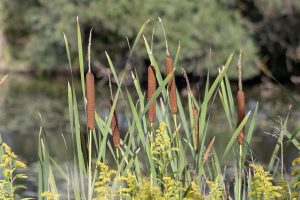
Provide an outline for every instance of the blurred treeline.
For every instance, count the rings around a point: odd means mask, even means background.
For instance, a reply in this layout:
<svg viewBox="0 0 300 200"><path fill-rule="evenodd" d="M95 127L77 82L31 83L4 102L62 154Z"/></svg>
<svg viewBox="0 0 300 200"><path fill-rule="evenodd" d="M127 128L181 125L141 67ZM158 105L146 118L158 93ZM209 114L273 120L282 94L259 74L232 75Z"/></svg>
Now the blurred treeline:
<svg viewBox="0 0 300 200"><path fill-rule="evenodd" d="M19 60L31 69L38 71L58 71L66 68L67 58L64 45L63 32L67 35L71 48L71 54L75 65L77 64L76 25L76 15L79 18L86 47L89 30L93 28L92 58L95 69L101 70L105 68L106 62L104 51L108 52L113 59L116 66L120 70L124 69L129 50L126 36L131 45L142 25L147 19L151 20L144 33L150 43L153 28L155 27L153 49L155 56L161 58L160 62L163 66L165 46L162 30L157 18L159 15L163 20L171 52L174 57L180 40L181 45L180 66L184 67L188 73L201 76L206 74L208 68L212 72L217 72L216 68L223 64L230 52L242 49L244 53L243 59L244 73L244 78L252 78L260 74L260 68L271 71L276 77L288 79L292 75L300 74L300 1L296 0L155 0L148 1L132 0L16 0L0 0L0 30L5 39L5 46L2 50L3 59L10 60ZM134 60L130 63L136 67L142 73L148 60L142 39L138 48L134 53ZM237 73L232 70L232 78ZM12 68L15 66L6 66Z"/></svg>

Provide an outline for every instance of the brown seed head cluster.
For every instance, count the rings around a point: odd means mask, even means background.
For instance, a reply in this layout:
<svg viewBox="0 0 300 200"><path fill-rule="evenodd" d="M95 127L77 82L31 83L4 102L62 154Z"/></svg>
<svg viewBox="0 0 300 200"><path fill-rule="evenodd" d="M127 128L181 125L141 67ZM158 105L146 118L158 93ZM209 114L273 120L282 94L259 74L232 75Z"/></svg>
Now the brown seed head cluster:
<svg viewBox="0 0 300 200"><path fill-rule="evenodd" d="M120 146L120 139L119 128L118 124L117 111L116 106L113 112L112 123L111 121L112 127L113 140L114 146L115 148L119 148ZM113 101L112 99L110 102L110 109L112 109Z"/></svg>
<svg viewBox="0 0 300 200"><path fill-rule="evenodd" d="M95 98L94 81L94 76L91 71L88 71L86 75L86 92L87 104L86 108L87 114L87 127L90 129L94 129L95 113Z"/></svg>
<svg viewBox="0 0 300 200"><path fill-rule="evenodd" d="M192 109L194 122L195 136L196 151L198 148L199 132L199 123L198 116L198 112L195 106L193 105Z"/></svg>
<svg viewBox="0 0 300 200"><path fill-rule="evenodd" d="M238 124L240 124L241 123L245 116L245 95L243 91L241 90L240 89L237 93L237 104L238 120ZM243 126L243 128L239 134L238 137L238 141L241 146L244 142L244 137L245 129Z"/></svg>
<svg viewBox="0 0 300 200"><path fill-rule="evenodd" d="M177 104L176 93L176 86L175 77L173 76L169 82L168 85L169 96L170 106L171 111L173 114L177 114L178 110ZM166 71L167 75L173 73L173 63L172 59L170 55L167 55L166 58Z"/></svg>
<svg viewBox="0 0 300 200"><path fill-rule="evenodd" d="M155 71L154 67L150 65L148 68L148 90L147 97L149 102L151 98L152 97L156 90L156 84ZM150 123L153 123L155 121L156 115L156 101L154 101L151 105L148 111L148 119Z"/></svg>

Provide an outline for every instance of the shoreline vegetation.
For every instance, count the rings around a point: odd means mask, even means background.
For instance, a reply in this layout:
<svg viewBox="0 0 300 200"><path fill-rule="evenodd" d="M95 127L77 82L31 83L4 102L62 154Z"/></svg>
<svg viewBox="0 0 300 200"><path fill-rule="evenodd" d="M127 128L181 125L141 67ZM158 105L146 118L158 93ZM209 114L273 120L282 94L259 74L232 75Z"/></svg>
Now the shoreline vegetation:
<svg viewBox="0 0 300 200"><path fill-rule="evenodd" d="M133 42L141 24L149 18L151 19L151 25L145 30L145 34L149 36L154 32L154 52L164 52L164 37L161 29L157 28L160 23L155 19L158 15L168 21L165 28L168 33L168 37L171 54L175 55L178 40L181 40L183 56L180 60L180 64L186 67L186 71L200 77L206 76L208 69L214 77L218 72L217 68L225 62L228 55L228 49L237 51L242 47L244 51L243 62L245 69L244 80L260 74L259 68L267 69L278 79L287 80L292 76L299 76L299 52L300 2L291 0L273 0L272 2L264 0L241 0L237 1L213 0L204 0L200 3L175 0L171 4L157 0L141 2L137 0L130 2L121 2L113 5L107 2L78 0L62 4L60 0L54 0L50 2L34 0L30 1L2 0L0 4L0 48L4 48L0 53L0 62L7 61L25 61L28 67L39 71L59 69L68 64L64 54L65 49L61 35L64 31L69 37L71 61L75 69L77 62L76 34L72 31L77 22L70 20L76 16L81 16L82 40L88 42L89 30L93 26L94 37L94 46L91 52L94 56L93 63L94 68L106 63L106 59L103 53L106 49L113 59L117 72L121 70L125 63L129 49L128 44ZM134 62L138 66L143 66L148 57L145 51L137 51ZM237 77L235 72L228 72L228 78ZM158 62L163 63L164 59L157 56ZM10 63L7 68L13 68L16 64ZM138 48L143 49L143 43L139 42ZM140 7L145 7L142 12Z"/></svg>
<svg viewBox="0 0 300 200"><path fill-rule="evenodd" d="M147 91L142 89L137 71L125 71L119 76L109 55L105 52L111 76L108 77L110 88L110 97L99 99L95 95L95 84L93 70L91 50L92 46L92 30L90 33L86 57L82 42L80 25L77 17L77 38L78 56L81 85L81 91L76 90L74 86L73 69L69 46L68 37L64 35L65 46L71 74L70 81L66 84L68 91L67 93L70 129L72 140L71 146L65 146L65 151L71 152L68 162L65 166L61 166L51 157L47 143L47 134L42 125L40 126L38 152L39 159L38 168L38 199L44 200L71 199L100 199L136 199L213 200L229 199L244 200L248 199L255 200L288 199L293 200L299 198L299 184L300 180L299 167L300 161L297 157L293 162L293 169L292 174L287 173L283 166L283 153L287 144L294 145L300 151L299 138L297 129L289 132L287 125L289 111L273 136L277 141L267 166L262 166L255 156L254 150L251 145L259 104L252 110L246 110L245 105L247 98L242 86L242 53L238 59L238 63L233 63L234 53L229 54L227 61L219 68L218 75L212 80L206 79L204 92L200 98L191 91L188 76L184 75L187 91L187 105L183 105L182 98L177 88L178 84L174 72L181 69L177 61L181 55L181 48L179 44L173 57L169 51L167 35L160 17L159 22L164 33L166 52L159 55L165 59L165 75L161 73L152 47L153 41L149 42L143 32L148 22L144 23L131 45L128 61L132 58L133 52L139 50L137 45L138 41L143 41L150 61L147 80L148 84ZM4 199L14 199L17 195L17 189L23 189L26 183L18 185L13 180L28 178L23 174L15 173L17 169L27 167L24 163L18 161L16 156L6 144L1 142L0 154L1 158L0 166L4 175L0 182L0 196ZM218 137L211 139L207 130L209 126L214 126L210 122L210 108L216 98L220 99L228 122L222 125L230 127L230 139L223 142L227 144L221 155L216 154L214 145ZM119 104L123 104L125 108L125 120L128 126L125 135L119 135L117 109ZM110 111L107 116L100 116L94 106L99 101L110 101ZM229 68L239 69L239 78L237 89L233 89L227 74ZM54 169L68 182L67 191L62 191L57 186L55 179ZM129 92L124 83L126 73L130 73L136 92L136 98ZM80 114L78 110L78 92L82 94L85 111ZM234 152L234 160L228 160L228 152ZM84 124L79 123L82 116L86 119ZM107 157L113 157L112 162L108 163ZM89 72L85 73L85 63Z"/></svg>

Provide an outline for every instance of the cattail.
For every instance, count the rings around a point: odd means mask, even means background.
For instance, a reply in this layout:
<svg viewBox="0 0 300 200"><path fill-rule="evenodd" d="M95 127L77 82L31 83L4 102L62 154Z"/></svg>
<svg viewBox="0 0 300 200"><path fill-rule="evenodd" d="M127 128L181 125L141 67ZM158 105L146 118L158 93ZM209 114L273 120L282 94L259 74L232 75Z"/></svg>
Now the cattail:
<svg viewBox="0 0 300 200"><path fill-rule="evenodd" d="M195 106L193 104L192 109L192 111L194 122L195 138L196 150L196 152L198 148L199 132L199 123L198 116L198 112Z"/></svg>
<svg viewBox="0 0 300 200"><path fill-rule="evenodd" d="M91 44L92 31L91 29L89 37L88 52L88 71L86 75L86 92L87 104L86 108L87 112L87 127L90 129L94 129L95 111L95 99L94 80L94 76L91 71L90 58L91 52L90 54Z"/></svg>
<svg viewBox="0 0 300 200"><path fill-rule="evenodd" d="M86 75L86 92L87 104L86 108L87 112L87 127L90 129L94 129L95 110L95 100L94 83L94 76L91 71L88 71Z"/></svg>
<svg viewBox="0 0 300 200"><path fill-rule="evenodd" d="M173 76L169 82L168 84L169 98L171 111L173 114L177 114L178 110L177 106L176 91L176 84L174 74ZM166 71L167 75L173 73L173 62L171 57L167 52L166 61Z"/></svg>
<svg viewBox="0 0 300 200"><path fill-rule="evenodd" d="M116 106L113 112L112 123L111 121L112 127L113 140L114 146L115 148L119 148L120 146L120 139L119 128L118 124L117 111ZM113 101L112 99L110 102L110 109L112 109Z"/></svg>
<svg viewBox="0 0 300 200"><path fill-rule="evenodd" d="M178 110L177 106L176 91L176 86L174 74L173 76L169 82L168 81L168 86L169 96L170 106L172 114L177 114ZM166 34L162 21L160 17L158 17L158 19L161 24L162 30L165 38L166 54L166 61L165 59L166 65L166 71L167 75L173 73L173 62L169 52L168 44Z"/></svg>
<svg viewBox="0 0 300 200"><path fill-rule="evenodd" d="M245 114L245 95L242 86L242 79L241 62L241 56L242 52L241 51L239 56L238 63L238 75L239 81L238 85L237 100L237 107L238 121L238 125L241 123L244 118ZM245 129L244 126L238 136L238 143L241 145L243 145L244 141Z"/></svg>
<svg viewBox="0 0 300 200"><path fill-rule="evenodd" d="M155 71L154 67L150 65L148 68L148 101L150 101L151 97L152 97L156 90L156 84ZM155 120L156 114L156 101L154 101L151 105L148 111L148 119L152 124Z"/></svg>
<svg viewBox="0 0 300 200"><path fill-rule="evenodd" d="M238 124L240 124L244 118L245 114L245 96L243 91L241 90L240 89L237 93L237 104L238 120ZM240 145L241 143L241 146L244 142L244 128L245 130L244 126L243 129L241 131L238 136L238 141Z"/></svg>

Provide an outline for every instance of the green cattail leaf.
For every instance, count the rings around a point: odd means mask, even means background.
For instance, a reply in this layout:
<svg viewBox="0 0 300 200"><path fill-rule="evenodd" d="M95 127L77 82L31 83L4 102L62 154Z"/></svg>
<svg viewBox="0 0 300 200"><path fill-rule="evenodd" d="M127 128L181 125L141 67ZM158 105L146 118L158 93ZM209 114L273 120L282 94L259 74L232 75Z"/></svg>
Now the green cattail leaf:
<svg viewBox="0 0 300 200"><path fill-rule="evenodd" d="M145 138L144 132L143 132L140 120L138 116L138 113L131 97L129 92L126 89L128 98L132 112L136 126L138 134L139 139L141 140L142 144L146 151L147 157L149 162L150 168L151 173L153 177L156 177L156 173L154 165L154 162L149 145L147 145ZM154 183L156 182L155 180ZM155 96L154 94L153 96ZM149 106L148 107L149 109Z"/></svg>
<svg viewBox="0 0 300 200"><path fill-rule="evenodd" d="M77 19L77 40L78 52L79 64L80 70L81 82L83 95L84 101L84 103L86 103L85 100L86 100L85 85L84 68L84 59L83 55L82 40L80 26L78 16Z"/></svg>
<svg viewBox="0 0 300 200"><path fill-rule="evenodd" d="M251 112L249 112L242 121L235 131L232 135L232 136L224 151L222 158L222 160L224 159L230 149L234 143L235 142L236 142L237 137L242 129L245 125L249 117Z"/></svg>

